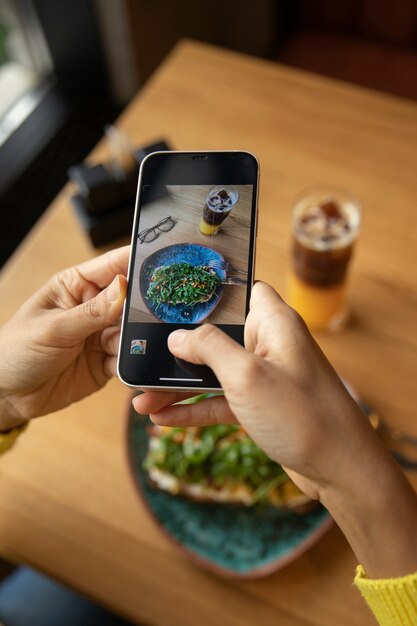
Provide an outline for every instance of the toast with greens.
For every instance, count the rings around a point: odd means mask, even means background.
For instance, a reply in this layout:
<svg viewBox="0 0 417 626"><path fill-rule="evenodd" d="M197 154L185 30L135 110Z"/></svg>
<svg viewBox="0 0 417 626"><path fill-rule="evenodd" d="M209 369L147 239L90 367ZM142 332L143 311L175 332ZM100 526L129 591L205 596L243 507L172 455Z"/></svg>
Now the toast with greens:
<svg viewBox="0 0 417 626"><path fill-rule="evenodd" d="M221 279L214 269L206 266L194 266L186 262L182 262L166 266L161 266L154 269L150 277L149 287L146 293L147 298L156 305L176 305L181 304L192 306L209 301L212 297L216 289L221 283Z"/></svg>
<svg viewBox="0 0 417 626"><path fill-rule="evenodd" d="M280 465L273 461L263 452L239 425L214 425L203 427L173 428L152 426L149 430L149 447L144 465L153 486L176 495L182 495L198 501L217 502L250 506L262 503L285 509L290 509L302 512L313 507L315 503L305 496L291 480Z"/></svg>

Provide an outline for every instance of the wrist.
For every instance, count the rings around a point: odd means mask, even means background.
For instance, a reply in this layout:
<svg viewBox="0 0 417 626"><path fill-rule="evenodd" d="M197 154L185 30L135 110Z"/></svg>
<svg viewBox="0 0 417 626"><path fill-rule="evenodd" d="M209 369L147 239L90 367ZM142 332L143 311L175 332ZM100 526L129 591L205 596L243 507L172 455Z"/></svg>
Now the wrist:
<svg viewBox="0 0 417 626"><path fill-rule="evenodd" d="M370 578L388 578L402 576L417 571L417 498L404 474L375 437L373 442L354 459L351 470L342 483L327 485L320 494L320 500L329 511L341 529L367 574Z"/></svg>

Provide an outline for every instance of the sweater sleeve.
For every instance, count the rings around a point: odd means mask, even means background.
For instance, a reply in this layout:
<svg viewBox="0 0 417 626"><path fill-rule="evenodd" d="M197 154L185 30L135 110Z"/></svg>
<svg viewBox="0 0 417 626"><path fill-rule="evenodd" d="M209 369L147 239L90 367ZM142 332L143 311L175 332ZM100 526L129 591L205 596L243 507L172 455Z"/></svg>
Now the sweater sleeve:
<svg viewBox="0 0 417 626"><path fill-rule="evenodd" d="M373 612L380 626L408 626L417 625L417 572L403 577L388 579L368 579L361 565L359 565L356 570L355 583L362 595Z"/></svg>

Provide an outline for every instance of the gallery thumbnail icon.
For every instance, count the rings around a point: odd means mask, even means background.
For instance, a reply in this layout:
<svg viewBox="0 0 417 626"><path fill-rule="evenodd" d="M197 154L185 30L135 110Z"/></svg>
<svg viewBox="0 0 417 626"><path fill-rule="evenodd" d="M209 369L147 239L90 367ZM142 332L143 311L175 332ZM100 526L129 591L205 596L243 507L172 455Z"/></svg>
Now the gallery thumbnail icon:
<svg viewBox="0 0 417 626"><path fill-rule="evenodd" d="M130 354L143 355L147 354L146 353L147 341L143 339L136 339L131 341L130 352Z"/></svg>

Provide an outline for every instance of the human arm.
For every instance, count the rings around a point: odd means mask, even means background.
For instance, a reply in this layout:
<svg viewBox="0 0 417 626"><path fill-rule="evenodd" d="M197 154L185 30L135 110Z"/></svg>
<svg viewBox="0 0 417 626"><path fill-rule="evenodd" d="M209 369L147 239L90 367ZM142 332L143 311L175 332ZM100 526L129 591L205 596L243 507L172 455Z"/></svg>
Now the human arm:
<svg viewBox="0 0 417 626"><path fill-rule="evenodd" d="M0 328L0 431L5 431L26 423L29 419L58 410L98 390L115 374L119 329L115 324L121 315L126 291L126 277L129 255L129 247L123 247L58 273L30 298L22 306L11 319Z"/></svg>
<svg viewBox="0 0 417 626"><path fill-rule="evenodd" d="M251 306L245 329L245 349L234 342L215 327L205 325L193 331L177 331L170 336L169 347L175 356L196 363L204 363L212 368L221 382L225 397L213 397L195 405L172 405L184 398L186 394L148 391L134 399L134 406L140 413L150 413L154 422L163 425L200 425L211 423L240 422L252 437L274 460L283 465L294 482L309 496L320 500L329 510L347 538L369 577L376 578L398 577L417 570L417 499L406 478L382 446L369 424L310 335L302 320L279 297L273 289L262 283L257 283L252 291Z"/></svg>

